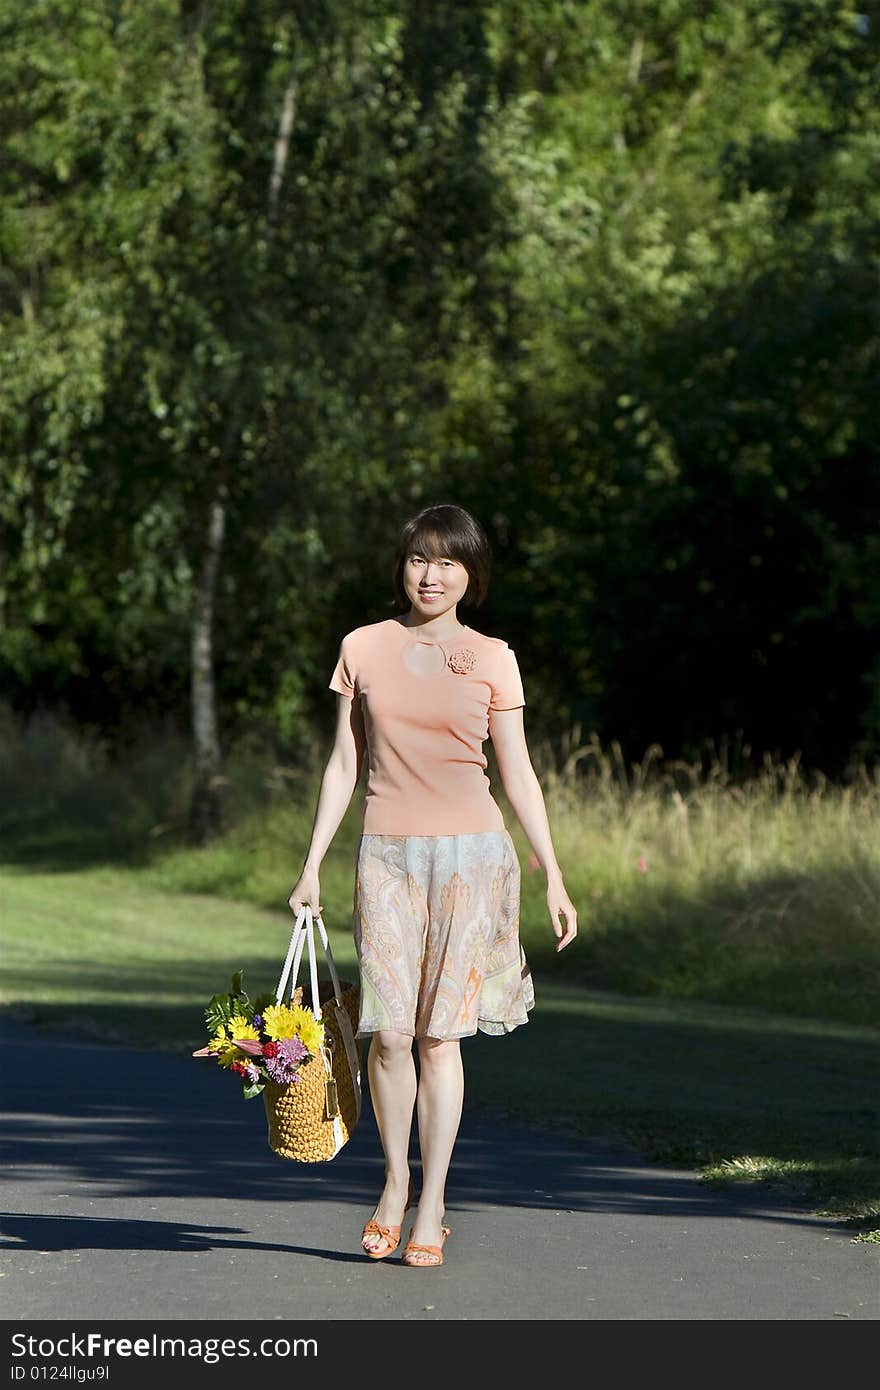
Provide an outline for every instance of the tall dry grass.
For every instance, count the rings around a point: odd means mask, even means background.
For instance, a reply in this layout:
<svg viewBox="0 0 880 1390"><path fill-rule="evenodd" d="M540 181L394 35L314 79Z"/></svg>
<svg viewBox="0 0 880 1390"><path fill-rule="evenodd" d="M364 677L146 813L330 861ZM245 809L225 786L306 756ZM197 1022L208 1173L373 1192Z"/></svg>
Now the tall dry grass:
<svg viewBox="0 0 880 1390"><path fill-rule="evenodd" d="M841 786L802 766L797 757L777 764L768 757L744 780L731 769L725 750L698 761L664 760L659 747L650 748L640 762L625 763L618 743L603 746L595 734L583 741L577 727L557 755L544 745L537 758L558 854L568 880L577 885L578 907L587 934L583 973L606 987L757 1005L872 1024L880 1020L880 770L862 766Z"/></svg>
<svg viewBox="0 0 880 1390"><path fill-rule="evenodd" d="M659 746L650 747L641 762L626 764L616 740L604 747L594 733L584 743L576 726L557 756L544 744L536 760L560 857L570 863L599 851L597 867L605 883L630 878L633 869L656 876L673 875L682 886L719 878L741 887L770 875L789 874L798 879L812 871L848 867L857 911L869 914L876 900L880 859L880 768L858 767L846 785L833 784L820 772L803 769L797 757L776 764L766 755L758 771L743 781L734 776L722 755L689 763L678 759L664 761Z"/></svg>

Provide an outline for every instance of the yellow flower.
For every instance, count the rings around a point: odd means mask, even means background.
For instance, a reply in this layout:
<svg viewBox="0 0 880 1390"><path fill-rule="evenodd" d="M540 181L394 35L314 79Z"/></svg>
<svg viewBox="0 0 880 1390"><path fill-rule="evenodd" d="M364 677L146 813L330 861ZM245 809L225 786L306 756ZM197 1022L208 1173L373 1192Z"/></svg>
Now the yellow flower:
<svg viewBox="0 0 880 1390"><path fill-rule="evenodd" d="M263 1028L271 1040L278 1041L295 1036L295 1024L292 1015L293 1011L285 1004L274 1004L266 1007L263 1011Z"/></svg>
<svg viewBox="0 0 880 1390"><path fill-rule="evenodd" d="M230 1036L236 1040L245 1039L258 1040L259 1036L258 1032L248 1021L243 1015L236 1015L231 1018L229 1026Z"/></svg>
<svg viewBox="0 0 880 1390"><path fill-rule="evenodd" d="M323 1023L317 1021L310 1010L299 1006L276 1005L269 1005L263 1012L263 1027L270 1038L279 1041L289 1038L298 1037L310 1053L316 1053L322 1044L324 1037Z"/></svg>
<svg viewBox="0 0 880 1390"><path fill-rule="evenodd" d="M324 1024L316 1020L310 1010L300 1007L295 1007L289 1011L293 1016L295 1034L311 1054L316 1054L324 1041Z"/></svg>
<svg viewBox="0 0 880 1390"><path fill-rule="evenodd" d="M234 1060L240 1055L231 1037L228 1036L225 1025L220 1025L216 1034L211 1039L209 1045L212 1051L217 1053L217 1060L222 1067L229 1068Z"/></svg>

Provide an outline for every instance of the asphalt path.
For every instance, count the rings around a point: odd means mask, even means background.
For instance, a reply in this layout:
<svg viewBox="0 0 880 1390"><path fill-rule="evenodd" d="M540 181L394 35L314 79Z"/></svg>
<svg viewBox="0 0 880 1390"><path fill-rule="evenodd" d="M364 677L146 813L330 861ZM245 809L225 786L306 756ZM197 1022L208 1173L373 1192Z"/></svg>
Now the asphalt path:
<svg viewBox="0 0 880 1390"><path fill-rule="evenodd" d="M26 1078L11 1086L8 1064L0 1203L0 1303L4 1318L30 1323L46 1320L472 1320L789 1320L876 1319L880 1310L879 1247L855 1243L849 1230L766 1191L709 1188L690 1172L655 1166L615 1143L559 1136L513 1124L467 1104L447 1186L447 1222L452 1228L442 1269L410 1270L395 1257L374 1263L360 1253L359 1235L381 1188L383 1162L367 1094L361 1123L349 1145L331 1163L307 1166L279 1159L268 1147L262 1101L243 1101L237 1083L210 1063L34 1032L0 1016L0 1042L6 1060L27 1057Z"/></svg>

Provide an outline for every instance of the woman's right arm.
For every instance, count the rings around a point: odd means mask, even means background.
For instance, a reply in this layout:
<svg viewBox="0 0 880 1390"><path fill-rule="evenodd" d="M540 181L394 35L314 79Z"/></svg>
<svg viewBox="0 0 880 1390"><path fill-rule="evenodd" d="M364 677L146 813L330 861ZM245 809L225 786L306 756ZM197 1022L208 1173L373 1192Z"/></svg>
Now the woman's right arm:
<svg viewBox="0 0 880 1390"><path fill-rule="evenodd" d="M323 774L311 835L311 840L300 877L289 895L288 904L295 913L307 902L315 913L323 910L319 900L319 873L322 860L347 809L359 780L366 743L362 712L359 699L339 694L337 698L337 718L334 744Z"/></svg>

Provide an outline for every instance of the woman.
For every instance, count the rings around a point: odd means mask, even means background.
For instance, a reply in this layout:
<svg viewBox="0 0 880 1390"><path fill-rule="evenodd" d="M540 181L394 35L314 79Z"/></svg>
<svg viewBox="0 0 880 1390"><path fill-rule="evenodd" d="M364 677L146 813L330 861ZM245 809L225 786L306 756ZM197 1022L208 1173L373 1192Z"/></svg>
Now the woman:
<svg viewBox="0 0 880 1390"><path fill-rule="evenodd" d="M374 1213L363 1229L362 1247L371 1258L382 1259L395 1251L412 1193L408 1159L413 1108L416 1104L423 1182L403 1263L423 1267L443 1264L445 1185L462 1111L463 1083L460 1038L482 1031L499 1036L526 1022L534 1000L531 978L519 940L519 861L500 809L490 794L482 743L490 735L504 791L546 876L548 909L559 952L576 937L577 916L555 857L542 791L530 760L523 728L524 695L515 654L507 644L460 623L457 604L480 605L488 589L491 556L485 533L470 513L454 504L426 507L403 526L392 572L401 614L346 633L329 686L338 694L335 742L323 776L308 854L288 904L296 914L305 902L320 911L319 867L358 783L365 747L369 755L369 776L356 864L353 924L362 987L358 1038L370 1037L367 1074L385 1160L387 1180ZM418 1047L419 1069L416 1075L412 1040Z"/></svg>

